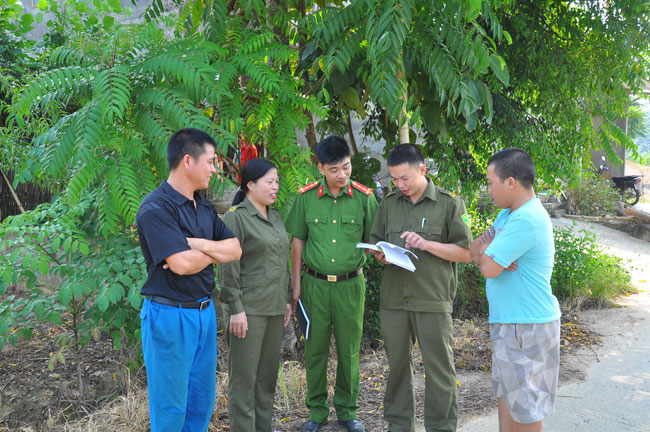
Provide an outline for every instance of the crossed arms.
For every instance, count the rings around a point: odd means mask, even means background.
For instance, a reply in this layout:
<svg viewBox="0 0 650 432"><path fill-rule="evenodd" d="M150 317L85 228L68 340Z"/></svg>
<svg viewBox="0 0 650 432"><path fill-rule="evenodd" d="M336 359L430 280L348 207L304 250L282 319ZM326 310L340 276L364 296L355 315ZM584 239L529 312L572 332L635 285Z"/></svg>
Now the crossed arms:
<svg viewBox="0 0 650 432"><path fill-rule="evenodd" d="M485 251L494 239L495 233L494 227L490 227L472 242L470 246L470 252L471 260L479 266L484 277L489 278L494 278L501 274L504 270L509 271L515 271L517 268L517 263L515 260L509 267L505 268L497 263L489 256L485 254Z"/></svg>
<svg viewBox="0 0 650 432"><path fill-rule="evenodd" d="M235 237L223 240L216 241L200 238L194 238L188 237L187 240L191 249L173 254L166 258L166 264L164 265L178 275L190 275L198 273L210 264L225 263L240 259L242 252L239 240Z"/></svg>

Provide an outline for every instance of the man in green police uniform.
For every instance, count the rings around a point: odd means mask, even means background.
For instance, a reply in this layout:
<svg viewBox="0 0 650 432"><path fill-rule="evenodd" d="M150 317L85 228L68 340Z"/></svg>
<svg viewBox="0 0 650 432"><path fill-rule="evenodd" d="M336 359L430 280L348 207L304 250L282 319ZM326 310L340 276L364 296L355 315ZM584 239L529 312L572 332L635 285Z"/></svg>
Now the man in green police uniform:
<svg viewBox="0 0 650 432"><path fill-rule="evenodd" d="M385 267L380 294L380 315L383 338L390 368L384 402L384 416L391 432L412 432L415 427L415 400L412 384L412 348L416 338L420 347L425 368L425 431L455 431L457 422L457 408L456 381L452 345L452 306L457 284L456 262L470 262L469 247L472 239L464 203L451 193L433 185L426 175L427 171L420 148L412 144L401 144L390 151L387 161L393 184L400 190L387 196L379 206L370 237L370 242L385 241L414 250L418 257L414 273L391 264ZM375 252L377 259L387 264L383 254Z"/></svg>
<svg viewBox="0 0 650 432"><path fill-rule="evenodd" d="M327 400L327 365L329 356L331 332L333 327L338 357L335 393L333 399L338 419L350 432L362 432L366 430L357 417L359 385L359 353L363 324L363 314L365 298L365 281L362 270L365 259L365 250L356 248L356 244L368 238L377 207L377 203L371 189L349 179L351 172L350 151L345 139L337 136L330 136L321 141L316 148L319 169L324 178L299 189L299 194L286 220L286 229L292 237L292 283L294 304L301 297L311 324L309 338L304 347L308 389L305 401L310 410L309 421L303 425L302 432L315 432L326 422L329 411Z"/></svg>

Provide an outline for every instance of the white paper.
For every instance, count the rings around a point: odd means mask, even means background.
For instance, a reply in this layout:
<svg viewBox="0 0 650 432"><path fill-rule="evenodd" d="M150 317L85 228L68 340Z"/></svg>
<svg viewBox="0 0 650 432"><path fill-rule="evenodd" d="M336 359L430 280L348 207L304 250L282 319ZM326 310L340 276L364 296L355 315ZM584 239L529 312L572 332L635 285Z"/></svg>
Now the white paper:
<svg viewBox="0 0 650 432"><path fill-rule="evenodd" d="M370 249L384 253L386 261L390 263L411 271L415 271L415 266L407 254L409 254L418 259L418 257L413 252L409 250L384 241L381 241L374 245L366 243L358 243L356 248L365 248Z"/></svg>

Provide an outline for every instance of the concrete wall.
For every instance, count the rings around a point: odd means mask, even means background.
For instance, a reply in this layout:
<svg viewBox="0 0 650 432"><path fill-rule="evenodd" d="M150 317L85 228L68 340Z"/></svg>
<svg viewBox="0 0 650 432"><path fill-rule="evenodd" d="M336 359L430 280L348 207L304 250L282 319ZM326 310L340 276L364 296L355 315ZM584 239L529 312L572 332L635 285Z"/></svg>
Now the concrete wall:
<svg viewBox="0 0 650 432"><path fill-rule="evenodd" d="M615 148L617 156L622 160L621 166L617 166L606 157L603 151L599 150L592 153L591 160L595 171L597 171L599 166L603 163L601 157L605 156L606 158L606 163L609 167L609 171L611 175L616 177L625 175L625 148L622 146L616 146ZM619 119L614 123L618 126L627 134L627 119ZM602 121L598 118L593 118L593 124L595 129L599 128Z"/></svg>
<svg viewBox="0 0 650 432"><path fill-rule="evenodd" d="M144 13L146 9L152 2L152 0L138 0L134 6L130 0L120 0L121 5L125 8L131 8L133 12L129 17L122 15L112 15L119 21L126 24L144 21ZM39 24L34 24L33 30L29 32L28 37L33 40L37 41L42 40L48 29L46 22L53 18L53 14L46 13L43 21ZM32 13L36 18L36 15L39 11L36 5L39 0L21 0L23 7L24 13ZM173 2L168 0L164 0L163 3L167 11ZM53 0L47 0L50 2L55 1L62 5L63 1Z"/></svg>

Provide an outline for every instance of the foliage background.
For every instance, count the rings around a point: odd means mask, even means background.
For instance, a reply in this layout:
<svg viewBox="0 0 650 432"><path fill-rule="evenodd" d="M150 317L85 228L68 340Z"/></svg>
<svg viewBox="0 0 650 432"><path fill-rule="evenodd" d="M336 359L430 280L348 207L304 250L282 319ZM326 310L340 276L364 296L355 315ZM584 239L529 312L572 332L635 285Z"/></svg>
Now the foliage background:
<svg viewBox="0 0 650 432"><path fill-rule="evenodd" d="M216 136L226 169L238 169L232 157L240 136L263 146L279 167L283 182L277 200L283 211L290 207L297 188L315 176L310 151L317 142L316 118L324 119L320 132L335 131L351 135L351 115L364 119L363 135L385 142L384 154L398 142L417 141L437 165L440 180L470 200L481 192L487 158L497 150L511 145L523 148L533 156L541 183L559 189L565 181L575 184L589 169L591 150L602 149L610 161L616 160L614 146L623 145L637 158L637 146L614 122L626 115L650 74L649 4L643 0L559 2L554 0L475 0L435 3L422 0L330 1L172 0L177 13L171 13L155 0L139 24L121 24L121 17L131 12L117 1L39 0L36 14L24 13L17 0L4 0L0 5L0 167L16 172L15 182L30 182L45 186L54 193L53 202L28 213L5 219L0 225L0 345L29 337L40 322L69 326L60 343L78 355L88 338L109 333L118 348L137 342L138 288L145 276L133 223L140 200L166 176L164 149L167 137L180 127L199 127ZM480 278L469 264L461 272L458 301L470 310L485 311ZM36 44L24 36L34 23L44 20L45 12L51 13L46 40ZM366 167L363 182L372 181L373 163L362 157L355 164ZM296 130L305 130L309 149L297 145ZM218 196L229 180L213 181L210 192ZM23 282L27 291L20 298L6 295ZM45 275L58 277L57 286L45 286ZM476 214L476 227L489 220L489 215Z"/></svg>

